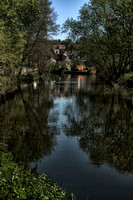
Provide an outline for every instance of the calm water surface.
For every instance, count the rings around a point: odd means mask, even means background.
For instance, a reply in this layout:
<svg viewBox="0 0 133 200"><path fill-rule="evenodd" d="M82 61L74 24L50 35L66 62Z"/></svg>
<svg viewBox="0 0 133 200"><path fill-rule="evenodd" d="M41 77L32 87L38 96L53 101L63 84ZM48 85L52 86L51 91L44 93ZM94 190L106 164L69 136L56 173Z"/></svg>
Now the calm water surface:
<svg viewBox="0 0 133 200"><path fill-rule="evenodd" d="M25 167L31 167L33 171L39 174L46 173L49 179L57 181L64 188L66 188L68 195L72 192L81 200L132 200L133 198L133 96L131 92L119 94L112 94L107 91L105 85L99 83L94 76L89 77L81 75L75 76L68 75L67 77L60 77L56 76L44 83L39 84L35 82L30 87L26 87L19 91L9 95L1 96L0 111L0 148L11 151L17 161L22 161Z"/></svg>

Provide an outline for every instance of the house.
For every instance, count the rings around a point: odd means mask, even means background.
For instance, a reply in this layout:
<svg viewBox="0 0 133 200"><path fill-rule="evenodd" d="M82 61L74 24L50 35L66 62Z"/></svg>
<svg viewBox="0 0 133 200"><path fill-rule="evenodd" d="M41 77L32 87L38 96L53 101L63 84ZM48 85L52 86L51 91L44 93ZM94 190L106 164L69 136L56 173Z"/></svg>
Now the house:
<svg viewBox="0 0 133 200"><path fill-rule="evenodd" d="M56 55L63 54L65 53L66 49L65 45L54 45L53 49Z"/></svg>
<svg viewBox="0 0 133 200"><path fill-rule="evenodd" d="M53 51L57 57L56 61L65 61L70 62L69 56L67 55L66 46L64 45L55 45L54 44Z"/></svg>

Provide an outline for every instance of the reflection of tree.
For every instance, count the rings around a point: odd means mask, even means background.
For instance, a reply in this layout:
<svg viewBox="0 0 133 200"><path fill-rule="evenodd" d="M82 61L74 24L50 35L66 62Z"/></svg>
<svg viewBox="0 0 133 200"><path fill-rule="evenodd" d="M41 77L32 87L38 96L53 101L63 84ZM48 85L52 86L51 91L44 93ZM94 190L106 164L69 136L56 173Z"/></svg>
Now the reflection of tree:
<svg viewBox="0 0 133 200"><path fill-rule="evenodd" d="M21 100L19 95L16 95L13 100L5 101L2 105L1 103L0 110L0 117L1 115L0 122L0 148L7 150L8 143L11 137L16 137L14 136L20 132L22 132L25 126L25 112L22 105L22 100Z"/></svg>
<svg viewBox="0 0 133 200"><path fill-rule="evenodd" d="M65 108L65 113L68 119L67 124L64 125L65 129L65 133L69 136L78 136L79 140L79 144L82 149L89 155L91 160L95 165L99 166L104 163L106 163L115 168L120 172L123 173L133 172L133 128L133 114L132 105L131 101L123 98L119 95L113 96L104 96L100 95L94 96L88 96L83 93L79 93L75 99L75 106L71 105L67 105L66 110Z"/></svg>
<svg viewBox="0 0 133 200"><path fill-rule="evenodd" d="M23 163L28 164L39 159L43 156L50 154L52 149L55 144L55 140L54 137L56 130L53 131L53 127L48 126L48 117L49 111L53 104L52 99L50 99L49 87L41 83L35 91L32 87L27 88L24 92L19 87L19 92L14 98L14 99L6 102L2 105L0 110L2 118L0 122L1 132L0 138L1 144L0 146L6 150L12 151L13 155L15 156L16 160L22 161Z"/></svg>

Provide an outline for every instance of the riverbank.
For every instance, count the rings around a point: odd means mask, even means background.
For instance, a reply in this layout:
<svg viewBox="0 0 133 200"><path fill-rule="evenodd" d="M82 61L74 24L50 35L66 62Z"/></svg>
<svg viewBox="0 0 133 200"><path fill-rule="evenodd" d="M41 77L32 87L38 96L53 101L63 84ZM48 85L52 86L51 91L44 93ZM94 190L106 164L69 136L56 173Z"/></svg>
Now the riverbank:
<svg viewBox="0 0 133 200"><path fill-rule="evenodd" d="M123 90L123 88L127 90L132 90L133 88L133 73L128 73L121 76L121 78L116 81L118 82L110 82L107 80L103 80L103 78L98 75L97 76L97 78L101 80L103 82L109 86L106 90L117 91ZM18 90L17 83L17 79L15 75L10 75L12 76L0 76L0 95L4 95L9 94L13 92ZM21 75L20 79L21 87L21 88L25 88L26 86L32 84L35 80L35 82L39 81L39 76L38 72L34 72L34 73L25 74ZM67 75L86 75L91 76L92 74L89 72L91 71L60 71L56 70L58 71L52 71L48 73L45 74L45 79L43 76L42 80L49 79L50 74L51 75L58 75L62 76ZM96 76L96 74L93 75L95 76ZM48 77L47 75L48 74Z"/></svg>
<svg viewBox="0 0 133 200"><path fill-rule="evenodd" d="M17 86L17 78L14 74L14 76L12 75L10 76L0 76L0 95L3 95L14 92L15 91L18 89ZM34 81L35 81L39 80L39 76L38 73L31 73L33 74L29 74L21 75L20 79L21 83L21 86L24 87L28 84L28 85L32 83Z"/></svg>
<svg viewBox="0 0 133 200"><path fill-rule="evenodd" d="M82 71L67 71L63 73L67 74L71 74L82 75L90 75L90 71L86 72Z"/></svg>
<svg viewBox="0 0 133 200"><path fill-rule="evenodd" d="M47 179L45 174L42 175L38 177L31 173L31 170L25 170L22 166L18 166L13 160L11 153L0 153L0 199L6 200L7 199L13 200L16 199L20 200L27 199L33 199L52 200L50 199L59 200L65 200L66 198L66 194L65 190L64 190L54 182L52 183L48 180ZM70 199L72 200L76 200L76 199L72 193Z"/></svg>

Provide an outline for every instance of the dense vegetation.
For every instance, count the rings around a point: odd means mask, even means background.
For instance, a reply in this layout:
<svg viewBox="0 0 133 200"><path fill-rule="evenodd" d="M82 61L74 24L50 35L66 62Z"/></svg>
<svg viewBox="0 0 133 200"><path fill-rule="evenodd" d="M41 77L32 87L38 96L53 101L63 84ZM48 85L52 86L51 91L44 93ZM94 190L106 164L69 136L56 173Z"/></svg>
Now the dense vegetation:
<svg viewBox="0 0 133 200"><path fill-rule="evenodd" d="M46 179L46 175L42 175L38 178L37 178L32 174L30 170L24 170L23 166L18 166L15 162L14 164L11 154L2 153L1 155L0 153L0 199L4 200L8 199L12 200L13 199L17 199L21 200L28 199L32 199L53 200L65 200L66 198L66 193L55 183L50 183L50 181ZM71 198L71 200L74 200L75 198L72 193Z"/></svg>
<svg viewBox="0 0 133 200"><path fill-rule="evenodd" d="M123 80L123 75L126 73L130 73L133 69L133 26L132 22L133 18L133 1L129 0L117 0L109 1L107 0L97 1L92 0L88 3L84 4L79 13L77 20L69 19L64 23L63 31L68 32L71 39L65 41L67 51L71 52L70 45L75 53L76 51L77 58L84 62L87 66L92 67L90 66L96 67L97 71L103 78L111 83ZM64 44L59 40L51 42L49 35L55 34L58 30L58 26L55 24L57 15L51 7L51 2L46 0L14 0L10 1L6 0L1 2L0 7L0 51L0 69L4 75L15 74L19 79L23 66L37 68L40 76L41 77L48 65L51 53L50 50L52 45L58 43ZM124 76L132 79L132 74Z"/></svg>
<svg viewBox="0 0 133 200"><path fill-rule="evenodd" d="M68 19L65 23L63 29L68 32L70 37L75 41L77 41L78 45L78 51L80 56L84 58L88 62L90 66L95 66L100 74L103 78L112 82L118 81L123 74L131 71L133 66L133 22L132 24L133 18L133 1L129 0L115 0L111 1L105 0L100 1L96 0L91 0L90 2L85 4L79 11L79 16L77 20L72 19Z"/></svg>
<svg viewBox="0 0 133 200"><path fill-rule="evenodd" d="M36 64L39 69L39 74L42 75L48 59L50 46L49 45L49 35L55 33L57 30L57 25L55 24L56 18L56 14L51 7L51 2L46 0L14 0L10 1L6 0L1 2L0 7L1 12L0 13L0 67L4 75L17 74L19 79L23 65L30 67Z"/></svg>

